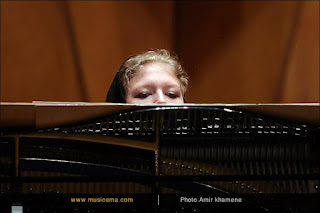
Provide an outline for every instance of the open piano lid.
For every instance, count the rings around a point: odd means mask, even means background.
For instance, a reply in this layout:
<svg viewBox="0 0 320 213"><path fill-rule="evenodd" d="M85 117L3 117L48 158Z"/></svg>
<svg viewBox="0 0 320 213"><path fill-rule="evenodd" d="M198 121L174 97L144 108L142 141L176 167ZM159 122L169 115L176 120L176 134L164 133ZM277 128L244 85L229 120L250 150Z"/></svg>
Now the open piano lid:
<svg viewBox="0 0 320 213"><path fill-rule="evenodd" d="M128 104L100 103L72 102L47 102L35 101L31 103L10 103L6 102L0 103L0 128L2 129L19 128L36 129L68 124L77 121L86 120L118 112L159 107L197 107L210 107L229 108L237 110L243 110L277 117L286 119L299 121L316 124L320 124L320 107L319 103L299 103L277 104L267 104L263 103L259 104L189 104L177 105L167 104L169 105L153 104L140 105Z"/></svg>
<svg viewBox="0 0 320 213"><path fill-rule="evenodd" d="M5 137L1 144L3 148L11 149L6 141L6 132L16 132L20 138L19 153L19 170L16 174L22 175L22 178L38 179L31 175L44 173L54 175L60 174L94 175L108 175L113 172L117 177L131 175L149 175L148 179L155 176L169 179L157 185L160 193L167 194L179 192L192 194L198 192L211 196L243 196L252 193L260 193L278 202L283 202L281 208L276 204L260 203L251 208L264 211L264 207L268 210L287 210L316 205L317 201L312 201L297 199L295 203L286 202L288 194L309 195L319 195L319 179L319 158L317 154L319 146L319 103L265 104L199 104L165 105L154 104L142 105L97 103L53 102L35 102L31 103L1 103L0 128ZM98 142L103 141L107 143L87 143L92 134L83 141L68 136L63 132L80 133L80 137L85 138L87 129L83 135L81 131L93 124L76 124L88 121L106 125L113 122L123 126L123 122L130 121L130 125L141 122L142 114L151 114L152 122L145 126L148 131L137 131L138 136L148 133L160 139L156 140L152 137L135 145L131 143L118 143L117 138L121 136L121 132L113 131L118 128L115 124L105 136L91 137ZM156 193L151 185L138 186L122 182L118 189L132 189L136 187L144 190L144 193ZM219 181L219 176L237 177L240 181L233 179ZM160 126L153 125L155 115L160 115ZM19 134L20 130L39 133L32 135ZM72 190L73 184L64 186L60 190ZM179 181L181 176L192 177L183 183ZM285 195L279 200L273 198L277 193ZM38 184L33 184L23 183L24 189ZM199 175L199 181L193 180L195 174ZM42 186L48 191L53 185ZM107 183L106 187L110 189L115 188ZM138 116L131 118L130 112ZM10 155L6 160L12 163ZM156 132L160 128L160 138ZM185 126L184 121L192 127ZM179 110L187 112L180 114ZM122 114L127 120L122 120ZM5 175L11 175L9 170ZM304 212L310 212L307 207ZM265 124L267 128L260 127ZM236 205L233 210L238 210Z"/></svg>

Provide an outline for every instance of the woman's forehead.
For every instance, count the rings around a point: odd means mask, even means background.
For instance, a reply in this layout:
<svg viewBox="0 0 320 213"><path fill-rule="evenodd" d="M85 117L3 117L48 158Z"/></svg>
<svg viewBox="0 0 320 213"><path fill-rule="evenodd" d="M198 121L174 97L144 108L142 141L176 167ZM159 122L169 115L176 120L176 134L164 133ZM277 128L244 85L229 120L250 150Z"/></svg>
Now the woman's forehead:
<svg viewBox="0 0 320 213"><path fill-rule="evenodd" d="M131 86L135 86L139 87L145 85L156 84L169 85L173 85L180 86L180 83L178 78L176 77L174 69L169 65L165 63L159 62L154 62L156 63L151 63L145 66L138 70L130 81L129 84Z"/></svg>
<svg viewBox="0 0 320 213"><path fill-rule="evenodd" d="M142 67L137 71L133 78L140 79L152 79L156 78L160 80L162 79L178 81L178 77L177 79L174 69L171 66L164 63L155 63Z"/></svg>

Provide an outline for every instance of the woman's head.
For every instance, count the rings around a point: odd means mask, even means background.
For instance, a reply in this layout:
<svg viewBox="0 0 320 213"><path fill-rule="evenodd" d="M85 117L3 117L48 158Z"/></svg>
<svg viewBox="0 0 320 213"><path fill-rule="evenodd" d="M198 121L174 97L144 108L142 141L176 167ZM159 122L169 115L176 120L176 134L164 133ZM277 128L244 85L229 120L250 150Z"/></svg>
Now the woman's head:
<svg viewBox="0 0 320 213"><path fill-rule="evenodd" d="M125 93L125 98L127 103L137 104L148 103L183 103L188 84L188 77L176 57L172 57L167 50L160 49L162 50L149 51L129 57L122 65L119 71L120 73L120 81L123 86Z"/></svg>

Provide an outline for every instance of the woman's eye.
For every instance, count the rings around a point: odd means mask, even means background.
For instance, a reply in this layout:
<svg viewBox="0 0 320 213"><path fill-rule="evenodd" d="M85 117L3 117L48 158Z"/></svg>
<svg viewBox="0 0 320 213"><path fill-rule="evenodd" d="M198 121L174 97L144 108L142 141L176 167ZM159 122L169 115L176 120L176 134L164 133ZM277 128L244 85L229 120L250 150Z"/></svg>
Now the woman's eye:
<svg viewBox="0 0 320 213"><path fill-rule="evenodd" d="M151 94L146 93L140 93L135 97L142 99L148 98L147 97Z"/></svg>
<svg viewBox="0 0 320 213"><path fill-rule="evenodd" d="M177 94L173 93L167 93L167 96L173 99L177 98L179 96Z"/></svg>

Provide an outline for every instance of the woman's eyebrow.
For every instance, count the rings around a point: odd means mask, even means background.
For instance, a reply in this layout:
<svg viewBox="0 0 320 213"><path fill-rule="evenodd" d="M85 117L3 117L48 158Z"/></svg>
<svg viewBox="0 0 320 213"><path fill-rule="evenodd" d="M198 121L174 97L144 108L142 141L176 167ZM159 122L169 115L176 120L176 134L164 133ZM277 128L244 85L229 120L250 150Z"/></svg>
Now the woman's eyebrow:
<svg viewBox="0 0 320 213"><path fill-rule="evenodd" d="M132 90L133 93L138 92L140 90L150 90L151 89L150 86L141 85L143 86L139 86L133 89Z"/></svg>
<svg viewBox="0 0 320 213"><path fill-rule="evenodd" d="M134 88L132 91L135 91L141 89L153 89L155 86L152 84L143 84L141 85L140 85ZM180 86L178 85L169 83L169 84L164 85L164 88L167 89L179 89L180 91Z"/></svg>
<svg viewBox="0 0 320 213"><path fill-rule="evenodd" d="M140 85L134 88L137 89L142 89L146 88L149 89L153 87L152 85L146 84L142 84L144 85Z"/></svg>

